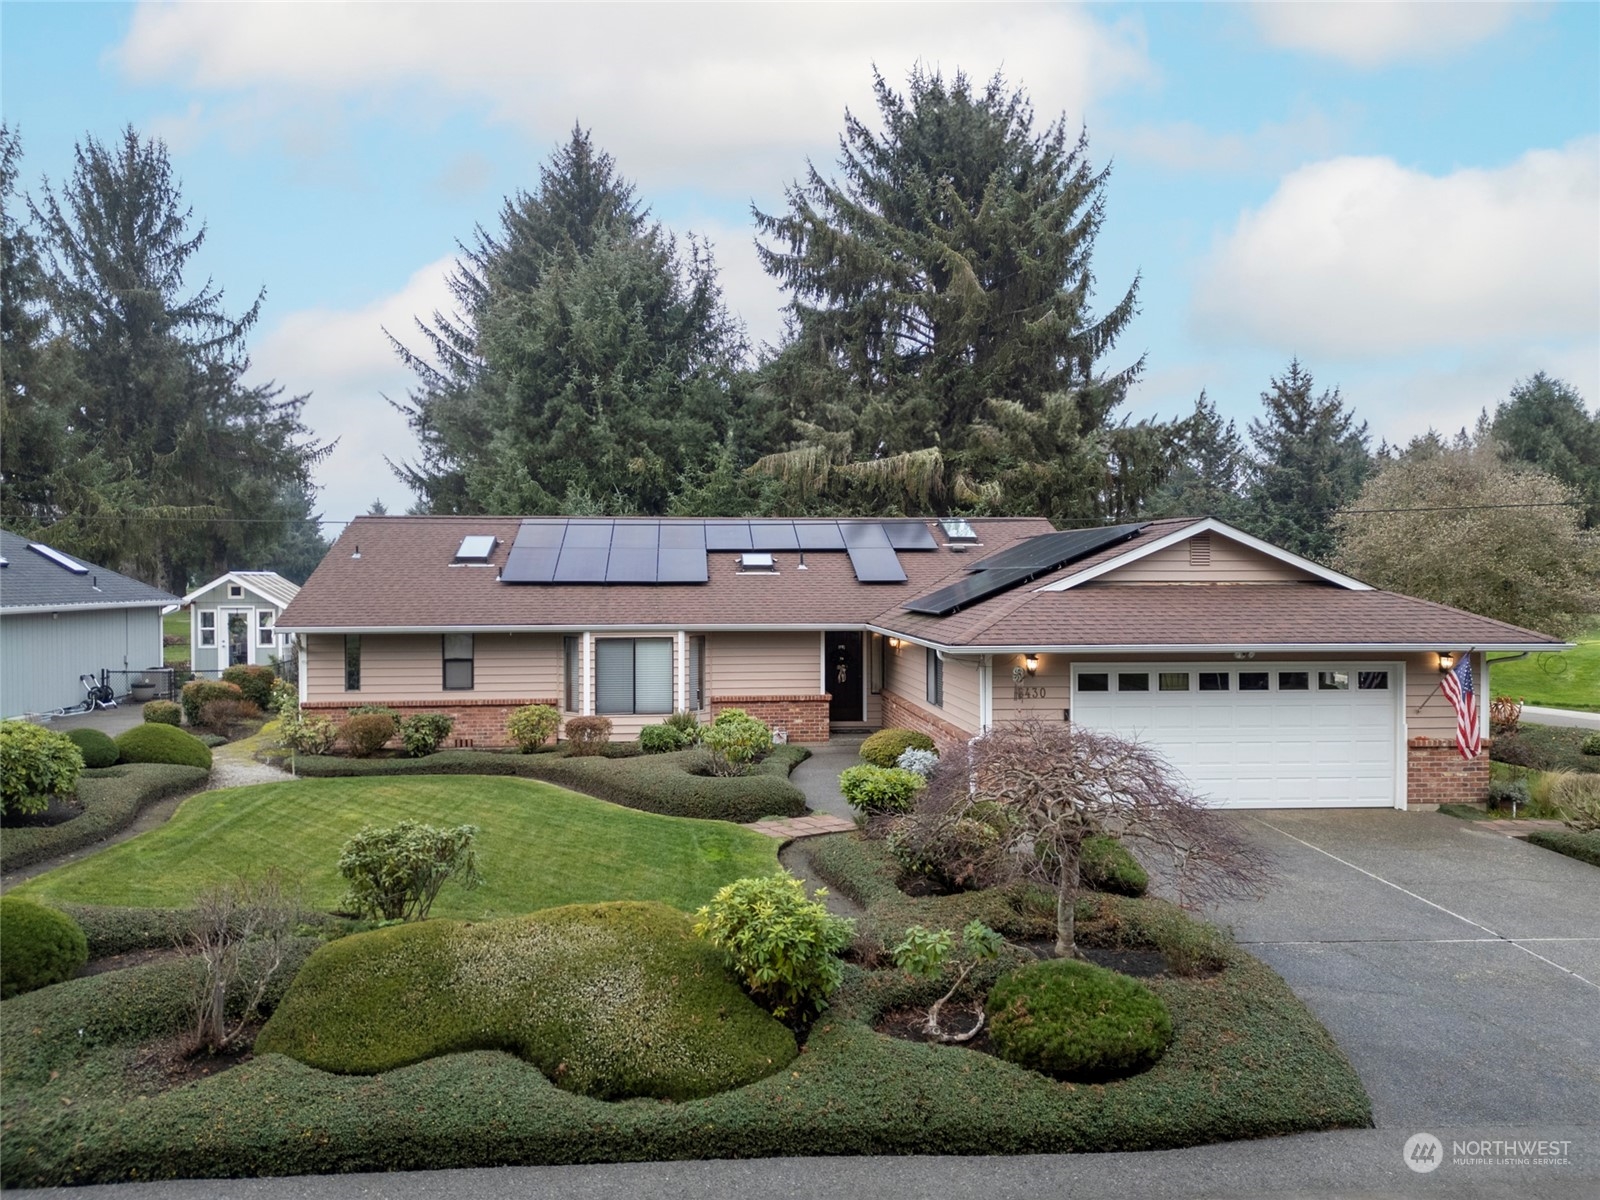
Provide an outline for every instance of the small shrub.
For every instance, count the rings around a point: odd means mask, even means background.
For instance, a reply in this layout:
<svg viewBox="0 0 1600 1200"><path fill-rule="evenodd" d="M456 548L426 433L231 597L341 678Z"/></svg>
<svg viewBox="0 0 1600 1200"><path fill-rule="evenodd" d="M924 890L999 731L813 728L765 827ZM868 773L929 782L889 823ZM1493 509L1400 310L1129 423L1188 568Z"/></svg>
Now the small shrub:
<svg viewBox="0 0 1600 1200"><path fill-rule="evenodd" d="M210 770L212 763L212 751L198 739L184 730L167 725L147 723L126 731L115 739L121 761L127 763L157 763L189 766Z"/></svg>
<svg viewBox="0 0 1600 1200"><path fill-rule="evenodd" d="M910 771L925 780L932 775L940 759L936 752L915 747L910 747L901 753L894 765L900 769Z"/></svg>
<svg viewBox="0 0 1600 1200"><path fill-rule="evenodd" d="M726 710L702 733L701 744L708 752L712 771L718 775L731 775L743 773L750 763L771 751L773 747L771 730L766 724L737 710ZM730 718L729 713L739 714Z"/></svg>
<svg viewBox="0 0 1600 1200"><path fill-rule="evenodd" d="M1582 832L1561 830L1563 831L1536 831L1527 837L1529 843L1554 851L1590 864L1600 868L1600 831Z"/></svg>
<svg viewBox="0 0 1600 1200"><path fill-rule="evenodd" d="M993 1043L1002 1058L1054 1077L1078 1081L1101 1081L1119 1078L1147 1069L1163 1055L1172 1039L1172 1024L1164 1003L1153 991L1133 979L1085 962L1061 959L1032 963L1001 979L991 991L986 1005Z"/></svg>
<svg viewBox="0 0 1600 1200"><path fill-rule="evenodd" d="M893 767L881 767L864 764L846 769L840 776L840 788L846 800L859 812L865 814L884 814L907 813L913 806L915 794L926 785L926 780L912 772Z"/></svg>
<svg viewBox="0 0 1600 1200"><path fill-rule="evenodd" d="M947 992L931 1005L922 1027L925 1034L937 1041L948 1043L968 1042L981 1031L986 1015L980 1014L976 1023L965 1033L944 1030L939 1019L942 1006L952 999L979 965L997 959L1004 944L1002 936L975 918L964 927L962 941L970 959L958 971L954 982ZM930 980L940 976L953 947L953 934L947 929L931 931L920 925L913 925L906 930L904 939L891 950L894 964L914 978Z"/></svg>
<svg viewBox="0 0 1600 1200"><path fill-rule="evenodd" d="M143 720L148 723L156 723L177 726L181 724L183 710L177 702L166 700L154 700L146 703L142 708Z"/></svg>
<svg viewBox="0 0 1600 1200"><path fill-rule="evenodd" d="M1489 808L1511 810L1527 806L1530 802L1530 790L1528 780L1520 779L1497 779L1490 782L1487 795L1487 803Z"/></svg>
<svg viewBox="0 0 1600 1200"><path fill-rule="evenodd" d="M339 736L353 757L363 758L372 756L384 747L396 734L396 723L392 716L382 712L365 712L348 717L339 729Z"/></svg>
<svg viewBox="0 0 1600 1200"><path fill-rule="evenodd" d="M1581 833L1600 831L1600 775L1561 772L1547 777L1546 796L1550 805L1561 812L1562 818L1569 827Z"/></svg>
<svg viewBox="0 0 1600 1200"><path fill-rule="evenodd" d="M295 709L299 704L298 689L296 683L279 676L271 685L268 703L265 707L269 712L282 713Z"/></svg>
<svg viewBox="0 0 1600 1200"><path fill-rule="evenodd" d="M665 753L685 749L691 744L688 735L678 728L669 724L645 726L640 732L640 744L644 753Z"/></svg>
<svg viewBox="0 0 1600 1200"><path fill-rule="evenodd" d="M330 719L316 714L308 714L297 708L284 711L279 720L278 736L279 744L297 754L319 756L329 754L336 745L340 730Z"/></svg>
<svg viewBox="0 0 1600 1200"><path fill-rule="evenodd" d="M734 707L729 707L719 710L713 719L712 725L733 723L748 720L756 720L745 709Z"/></svg>
<svg viewBox="0 0 1600 1200"><path fill-rule="evenodd" d="M937 752L937 747L932 738L921 732L907 729L891 728L874 733L865 739L860 749L860 756L865 762L878 767L894 767L905 750L912 748Z"/></svg>
<svg viewBox="0 0 1600 1200"><path fill-rule="evenodd" d="M522 753L530 753L546 745L556 735L562 719L558 710L550 705L528 705L517 709L508 717L507 732L510 739Z"/></svg>
<svg viewBox="0 0 1600 1200"><path fill-rule="evenodd" d="M1107 836L1092 836L1082 843L1080 854L1080 885L1094 891L1133 897L1143 896L1147 892L1149 882L1148 873L1133 854L1116 838Z"/></svg>
<svg viewBox="0 0 1600 1200"><path fill-rule="evenodd" d="M74 791L84 766L84 759L77 745L65 735L23 720L0 720L0 813L6 816L38 813L48 808L51 796L68 795Z"/></svg>
<svg viewBox="0 0 1600 1200"><path fill-rule="evenodd" d="M85 768L98 769L116 765L119 756L116 745L110 736L99 730L90 728L79 728L71 731L66 735L78 748L83 759Z"/></svg>
<svg viewBox="0 0 1600 1200"><path fill-rule="evenodd" d="M208 885L196 898L196 907L181 945L201 966L192 984L191 1007L194 1016L196 1044L215 1052L228 1048L259 1011L274 977L290 956L299 914L298 896L286 886L275 868L259 880L237 879ZM246 962L247 949L253 961Z"/></svg>
<svg viewBox="0 0 1600 1200"><path fill-rule="evenodd" d="M1490 707L1490 723L1491 733L1496 736L1515 733L1519 729L1523 705L1523 700L1505 696L1497 696L1492 699Z"/></svg>
<svg viewBox="0 0 1600 1200"><path fill-rule="evenodd" d="M665 724L680 731L686 737L686 744L698 744L703 732L698 716L695 712L687 710L676 710L666 719Z"/></svg>
<svg viewBox="0 0 1600 1200"><path fill-rule="evenodd" d="M57 910L20 897L7 896L0 899L0 942L4 949L0 962L0 999L5 999L71 978L88 960L88 947L84 932L71 917Z"/></svg>
<svg viewBox="0 0 1600 1200"><path fill-rule="evenodd" d="M477 870L474 843L478 828L470 825L441 829L404 819L389 829L366 827L343 846L338 865L340 873L351 885L345 904L356 913L385 920L425 920L443 884L454 880L470 890L482 881Z"/></svg>
<svg viewBox="0 0 1600 1200"><path fill-rule="evenodd" d="M611 738L612 722L608 717L598 716L570 717L566 722L564 731L570 746L570 754L581 757L602 755Z"/></svg>
<svg viewBox="0 0 1600 1200"><path fill-rule="evenodd" d="M913 820L902 821L888 834L887 845L907 874L924 876L945 887L963 891L988 887L998 883L1003 872L1001 836L992 825L970 817L924 823Z"/></svg>
<svg viewBox="0 0 1600 1200"><path fill-rule="evenodd" d="M828 996L839 987L844 973L838 956L850 945L854 922L831 915L821 901L808 899L801 881L786 873L768 877L742 879L721 888L710 904L698 910L694 932L721 951L751 997L777 1017L797 1022L826 1008Z"/></svg>
<svg viewBox="0 0 1600 1200"><path fill-rule="evenodd" d="M202 705L195 727L226 739L232 738L247 724L261 719L264 715L262 709L252 701L235 699L219 699L209 701Z"/></svg>
<svg viewBox="0 0 1600 1200"><path fill-rule="evenodd" d="M454 728L454 718L447 714L439 713L416 713L400 721L399 731L405 753L410 757L423 757L435 753Z"/></svg>
<svg viewBox="0 0 1600 1200"><path fill-rule="evenodd" d="M1587 735L1580 744L1580 753L1589 756L1600 756L1600 732L1595 732Z"/></svg>
<svg viewBox="0 0 1600 1200"><path fill-rule="evenodd" d="M228 681L197 678L183 685L180 691L180 701L185 719L189 725L199 725L202 707L207 703L216 700L240 700L244 698L242 690L238 685Z"/></svg>
<svg viewBox="0 0 1600 1200"><path fill-rule="evenodd" d="M269 667L263 665L239 664L225 668L221 676L222 680L237 685L245 699L264 711L271 705L273 687L277 678L276 673Z"/></svg>

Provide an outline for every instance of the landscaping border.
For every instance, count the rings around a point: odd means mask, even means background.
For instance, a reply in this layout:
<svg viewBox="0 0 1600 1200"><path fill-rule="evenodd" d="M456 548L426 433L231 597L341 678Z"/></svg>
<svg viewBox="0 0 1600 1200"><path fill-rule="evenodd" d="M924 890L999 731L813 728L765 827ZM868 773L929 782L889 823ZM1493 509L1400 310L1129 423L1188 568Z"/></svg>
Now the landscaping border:
<svg viewBox="0 0 1600 1200"><path fill-rule="evenodd" d="M54 826L9 826L0 840L0 871L10 872L88 847L129 827L148 806L171 796L201 789L211 774L204 769L179 765L132 763L83 772L78 782L78 796L84 810L80 815Z"/></svg>
<svg viewBox="0 0 1600 1200"><path fill-rule="evenodd" d="M1572 831L1541 831L1530 833L1526 839L1529 843L1595 866L1600 868L1600 831L1587 833Z"/></svg>

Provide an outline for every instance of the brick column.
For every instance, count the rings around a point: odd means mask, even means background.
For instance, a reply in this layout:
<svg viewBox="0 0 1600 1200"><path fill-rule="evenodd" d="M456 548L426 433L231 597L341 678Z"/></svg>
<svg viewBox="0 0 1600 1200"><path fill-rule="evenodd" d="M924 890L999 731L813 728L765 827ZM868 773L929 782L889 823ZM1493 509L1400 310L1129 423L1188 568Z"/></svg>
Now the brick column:
<svg viewBox="0 0 1600 1200"><path fill-rule="evenodd" d="M1465 760L1453 740L1415 737L1407 742L1407 808L1415 808L1450 803L1482 803L1487 799L1490 774L1487 746L1475 759Z"/></svg>

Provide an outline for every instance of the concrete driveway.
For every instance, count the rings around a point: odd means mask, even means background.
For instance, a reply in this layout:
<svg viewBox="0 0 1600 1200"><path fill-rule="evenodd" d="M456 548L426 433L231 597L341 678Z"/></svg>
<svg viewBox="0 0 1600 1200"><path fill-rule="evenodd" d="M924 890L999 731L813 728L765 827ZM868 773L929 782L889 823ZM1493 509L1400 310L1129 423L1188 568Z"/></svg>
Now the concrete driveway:
<svg viewBox="0 0 1600 1200"><path fill-rule="evenodd" d="M1348 1055L1371 1095L1377 1127L1410 1133L1432 1127L1593 1126L1600 1137L1600 869L1505 836L1473 830L1472 823L1436 814L1373 810L1337 811L1284 810L1239 815L1248 830L1274 854L1283 878L1265 900L1227 905L1214 913L1250 951L1273 966L1324 1022Z"/></svg>

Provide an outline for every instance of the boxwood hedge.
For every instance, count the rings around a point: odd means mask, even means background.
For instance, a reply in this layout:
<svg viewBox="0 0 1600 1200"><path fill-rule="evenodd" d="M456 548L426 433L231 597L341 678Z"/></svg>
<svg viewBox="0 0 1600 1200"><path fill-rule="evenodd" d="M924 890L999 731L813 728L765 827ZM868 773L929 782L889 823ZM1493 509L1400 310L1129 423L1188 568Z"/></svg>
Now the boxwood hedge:
<svg viewBox="0 0 1600 1200"><path fill-rule="evenodd" d="M210 773L195 767L160 764L127 764L102 770L84 771L78 782L77 794L84 811L73 819L54 826L26 826L7 828L0 842L0 869L12 871L87 847L129 826L146 807L164 798L201 787Z"/></svg>
<svg viewBox="0 0 1600 1200"><path fill-rule="evenodd" d="M1600 832L1579 833L1574 831L1561 830L1533 832L1526 839L1531 843L1600 867Z"/></svg>

